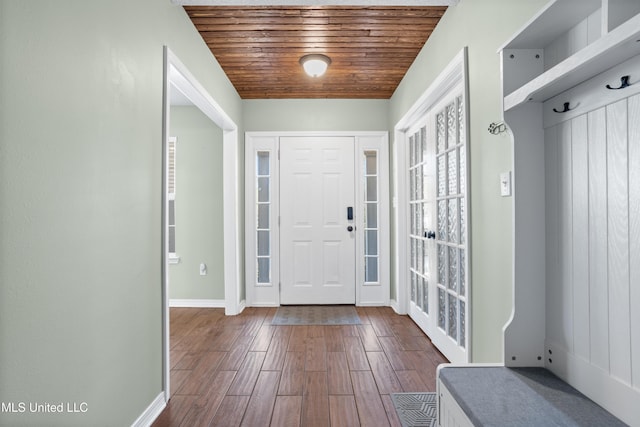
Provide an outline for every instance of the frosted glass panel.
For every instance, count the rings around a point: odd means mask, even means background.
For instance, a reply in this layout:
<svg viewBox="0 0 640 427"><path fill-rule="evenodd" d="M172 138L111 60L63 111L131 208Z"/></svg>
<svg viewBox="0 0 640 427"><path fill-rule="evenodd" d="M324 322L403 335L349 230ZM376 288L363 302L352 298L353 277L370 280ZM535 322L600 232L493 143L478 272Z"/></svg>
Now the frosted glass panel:
<svg viewBox="0 0 640 427"><path fill-rule="evenodd" d="M460 326L459 345L464 348L466 348L466 307L465 302L461 300L460 303L460 309L459 314Z"/></svg>
<svg viewBox="0 0 640 427"><path fill-rule="evenodd" d="M423 271L423 248L422 241L418 240L417 243L416 253L417 263L416 269L419 273Z"/></svg>
<svg viewBox="0 0 640 427"><path fill-rule="evenodd" d="M446 195L446 190L447 186L446 179L446 171L445 167L446 167L445 163L446 159L445 155L441 155L443 156L438 156L437 161L437 169L438 191L438 196L440 197Z"/></svg>
<svg viewBox="0 0 640 427"><path fill-rule="evenodd" d="M422 229L425 230L430 229L429 225L430 219L430 214L431 216L429 209L432 205L423 202L422 207L422 216L423 220L422 225Z"/></svg>
<svg viewBox="0 0 640 427"><path fill-rule="evenodd" d="M263 178L258 178L258 202L269 202L269 178L265 177L261 177Z"/></svg>
<svg viewBox="0 0 640 427"><path fill-rule="evenodd" d="M449 199L448 202L448 241L452 243L458 243L458 226L457 203L457 199Z"/></svg>
<svg viewBox="0 0 640 427"><path fill-rule="evenodd" d="M257 231L257 250L258 248L257 255L260 256L270 256L269 249L269 231Z"/></svg>
<svg viewBox="0 0 640 427"><path fill-rule="evenodd" d="M268 204L259 204L258 207L258 223L257 225L258 229L269 229L269 209L270 205Z"/></svg>
<svg viewBox="0 0 640 427"><path fill-rule="evenodd" d="M464 144L465 142L464 116L464 104L463 100L461 96L457 97L458 113L458 144Z"/></svg>
<svg viewBox="0 0 640 427"><path fill-rule="evenodd" d="M428 304L429 298L429 293L428 282L427 280L423 278L422 281L422 286L423 290L422 295L423 296L422 301L422 309L425 313L429 314L429 308Z"/></svg>
<svg viewBox="0 0 640 427"><path fill-rule="evenodd" d="M466 216L465 209L465 199L463 198L459 198L459 204L460 208L459 213L460 235L460 243L462 244L466 244L466 229L465 214Z"/></svg>
<svg viewBox="0 0 640 427"><path fill-rule="evenodd" d="M438 287L438 326L443 329L445 328L446 320L446 305L445 296L446 292L442 289Z"/></svg>
<svg viewBox="0 0 640 427"><path fill-rule="evenodd" d="M436 124L437 122L437 153L442 153L445 149L445 122L444 113L437 114Z"/></svg>
<svg viewBox="0 0 640 427"><path fill-rule="evenodd" d="M368 151L364 153L365 157L366 171L366 175L376 175L377 173L377 152L373 151Z"/></svg>
<svg viewBox="0 0 640 427"><path fill-rule="evenodd" d="M375 203L368 203L365 205L366 213L366 227L369 228L377 228L377 204Z"/></svg>
<svg viewBox="0 0 640 427"><path fill-rule="evenodd" d="M270 258L257 258L257 283L270 283Z"/></svg>
<svg viewBox="0 0 640 427"><path fill-rule="evenodd" d="M448 312L448 335L457 341L457 322L458 318L457 299L454 295L447 294L449 314Z"/></svg>
<svg viewBox="0 0 640 427"><path fill-rule="evenodd" d="M168 241L169 239L168 246L168 252L171 253L175 253L176 251L175 230L175 226L171 226L169 227L168 228Z"/></svg>
<svg viewBox="0 0 640 427"><path fill-rule="evenodd" d="M426 136L426 127L424 127L420 129L420 136L422 152L422 160L425 161L427 160L427 144L428 142Z"/></svg>
<svg viewBox="0 0 640 427"><path fill-rule="evenodd" d="M447 148L453 147L457 144L456 133L457 126L456 113L456 107L454 102L446 107L447 117Z"/></svg>
<svg viewBox="0 0 640 427"><path fill-rule="evenodd" d="M457 154L456 149L448 153L448 191L449 195L456 195L458 192L458 181Z"/></svg>
<svg viewBox="0 0 640 427"><path fill-rule="evenodd" d="M447 223L446 219L447 213L446 204L446 200L440 200L438 203L438 239L444 241L447 239Z"/></svg>
<svg viewBox="0 0 640 427"><path fill-rule="evenodd" d="M365 282L378 282L378 257L365 257Z"/></svg>
<svg viewBox="0 0 640 427"><path fill-rule="evenodd" d="M415 303L416 301L416 277L415 273L411 273L411 301Z"/></svg>
<svg viewBox="0 0 640 427"><path fill-rule="evenodd" d="M459 155L458 157L459 161L459 181L460 193L465 193L466 191L466 148L463 146L458 149Z"/></svg>
<svg viewBox="0 0 640 427"><path fill-rule="evenodd" d="M175 200L168 200L168 208L169 220L168 218L169 225L175 225Z"/></svg>
<svg viewBox="0 0 640 427"><path fill-rule="evenodd" d="M416 172L416 176L417 180L416 185L416 189L415 199L417 200L421 200L423 195L423 181L422 177L423 169L422 165L421 165L417 167Z"/></svg>
<svg viewBox="0 0 640 427"><path fill-rule="evenodd" d="M449 289L457 292L458 263L457 250L458 249L451 247L448 248L449 254L449 273L448 277L449 281L448 285Z"/></svg>
<svg viewBox="0 0 640 427"><path fill-rule="evenodd" d="M442 245L438 245L438 283L442 285L446 284L445 283L446 265L446 246Z"/></svg>
<svg viewBox="0 0 640 427"><path fill-rule="evenodd" d="M463 296L466 294L466 278L465 276L466 272L466 268L465 249L459 249L459 285L460 289L459 290L459 294Z"/></svg>
<svg viewBox="0 0 640 427"><path fill-rule="evenodd" d="M367 181L366 200L369 201L377 201L377 177L367 177Z"/></svg>
<svg viewBox="0 0 640 427"><path fill-rule="evenodd" d="M270 153L268 152L258 152L257 155L257 174L263 176L268 175L270 174L269 167L269 159Z"/></svg>
<svg viewBox="0 0 640 427"><path fill-rule="evenodd" d="M421 306L423 298L422 278L418 275L416 282L416 304L419 308L423 308Z"/></svg>
<svg viewBox="0 0 640 427"><path fill-rule="evenodd" d="M429 253L427 245L427 240L423 240L422 242L423 248L423 268L422 272L427 276L428 276L430 272L429 265Z"/></svg>
<svg viewBox="0 0 640 427"><path fill-rule="evenodd" d="M378 255L378 251L377 230L367 230L365 233L365 255Z"/></svg>
<svg viewBox="0 0 640 427"><path fill-rule="evenodd" d="M416 164L415 157L415 138L413 135L409 137L409 144L410 156L409 163L410 167L414 166Z"/></svg>
<svg viewBox="0 0 640 427"><path fill-rule="evenodd" d="M411 268L415 269L417 264L416 255L416 240L413 238L411 238L411 257L410 264Z"/></svg>

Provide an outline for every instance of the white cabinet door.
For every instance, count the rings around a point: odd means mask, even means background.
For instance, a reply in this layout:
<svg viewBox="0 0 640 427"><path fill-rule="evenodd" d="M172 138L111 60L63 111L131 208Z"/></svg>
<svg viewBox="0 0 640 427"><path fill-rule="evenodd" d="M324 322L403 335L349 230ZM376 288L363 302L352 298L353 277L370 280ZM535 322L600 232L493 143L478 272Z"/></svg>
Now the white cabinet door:
<svg viewBox="0 0 640 427"><path fill-rule="evenodd" d="M281 304L355 304L355 231L354 160L354 137L280 137L280 232ZM348 219L348 207L353 212L352 219Z"/></svg>

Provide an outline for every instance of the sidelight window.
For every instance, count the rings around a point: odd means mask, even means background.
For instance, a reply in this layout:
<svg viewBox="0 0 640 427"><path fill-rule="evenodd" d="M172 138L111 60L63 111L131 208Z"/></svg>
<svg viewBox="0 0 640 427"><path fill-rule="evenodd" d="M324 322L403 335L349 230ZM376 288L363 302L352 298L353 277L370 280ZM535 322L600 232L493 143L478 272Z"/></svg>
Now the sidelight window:
<svg viewBox="0 0 640 427"><path fill-rule="evenodd" d="M256 261L257 285L265 285L271 283L271 239L272 235L271 218L271 187L272 181L271 177L270 158L271 153L268 151L258 151L256 154L256 184L255 186L257 193L255 198L256 202Z"/></svg>

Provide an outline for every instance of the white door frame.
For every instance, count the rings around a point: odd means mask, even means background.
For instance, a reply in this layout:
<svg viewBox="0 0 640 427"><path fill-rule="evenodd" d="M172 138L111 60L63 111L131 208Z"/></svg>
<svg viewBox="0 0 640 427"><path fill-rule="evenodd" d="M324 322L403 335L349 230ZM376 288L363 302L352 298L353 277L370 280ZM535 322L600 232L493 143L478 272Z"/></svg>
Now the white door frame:
<svg viewBox="0 0 640 427"><path fill-rule="evenodd" d="M240 299L240 265L239 200L238 127L233 121L169 48L164 45L163 78L163 123L162 127L163 149L163 171L162 186L163 190L162 239L162 264L163 354L163 388L166 402L170 397L169 321L168 232L167 234L168 218L166 214L168 209L166 165L167 145L169 136L170 113L170 96L171 86L175 87L219 127L223 130L223 188L224 258L225 306L225 315L235 315L242 311L243 303Z"/></svg>
<svg viewBox="0 0 640 427"><path fill-rule="evenodd" d="M377 151L379 158L380 224L385 224L380 229L380 254L379 281L375 283L364 283L364 227L356 227L356 305L383 306L389 305L390 278L390 231L389 208L389 171L388 132L286 132L247 132L245 136L245 243L246 277L246 306L280 306L279 273L279 231L272 233L271 250L274 258L272 262L271 279L269 283L257 285L256 268L253 261L256 256L255 220L256 216L255 202L255 156L258 151L267 151L272 153L273 186L272 197L278 197L279 181L279 169L277 161L280 137L353 137L355 141L356 159L365 151ZM363 193L364 162L356 161L354 173L356 177L355 192L356 190L355 218L357 222L362 215L357 215L364 210L364 199L358 196ZM274 230L276 230L279 213L279 198L271 212Z"/></svg>
<svg viewBox="0 0 640 427"><path fill-rule="evenodd" d="M408 235L409 231L409 202L408 187L409 183L408 162L408 136L407 131L417 122L427 116L427 113L461 81L467 82L467 47L464 47L451 61L394 127L394 139L392 145L394 156L394 173L395 183L394 190L395 198L394 202L395 216L394 226L396 254L394 258L395 272L394 279L396 300L392 302L392 307L400 314L408 314L410 295ZM467 292L469 304L468 308L467 327L468 337L472 337L471 311L472 307L471 302L472 291L469 285ZM469 266L471 258L471 243L469 223L467 228L468 240L467 254ZM466 342L468 357L471 361L471 338ZM467 217L470 218L471 205L467 204ZM469 95L465 93L465 100ZM470 187L469 178L467 182Z"/></svg>

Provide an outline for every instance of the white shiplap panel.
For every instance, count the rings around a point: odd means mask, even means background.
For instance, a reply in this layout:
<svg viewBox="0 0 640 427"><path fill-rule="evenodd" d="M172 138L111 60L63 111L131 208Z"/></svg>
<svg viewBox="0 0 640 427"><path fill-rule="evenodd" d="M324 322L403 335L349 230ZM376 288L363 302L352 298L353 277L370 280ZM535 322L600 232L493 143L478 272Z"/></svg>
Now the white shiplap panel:
<svg viewBox="0 0 640 427"><path fill-rule="evenodd" d="M629 98L628 109L629 124L628 128L629 146L628 150L629 156L629 208L630 276L630 310L632 370L632 385L640 390L640 94Z"/></svg>
<svg viewBox="0 0 640 427"><path fill-rule="evenodd" d="M559 157L560 163L559 176L560 180L559 197L560 249L559 257L560 261L560 276L562 292L559 296L562 302L561 323L561 341L557 342L565 348L568 352L573 353L573 271L572 267L573 263L572 220L573 219L572 192L572 135L571 122L565 122L559 125Z"/></svg>
<svg viewBox="0 0 640 427"><path fill-rule="evenodd" d="M545 202L546 254L546 337L547 341L556 344L560 342L561 330L558 326L562 323L562 289L559 274L559 246L560 242L559 223L559 161L558 136L559 126L555 126L545 129Z"/></svg>
<svg viewBox="0 0 640 427"><path fill-rule="evenodd" d="M630 324L629 295L629 222L627 132L627 103L626 99L607 106L607 140L608 198L608 250L609 294L609 317L610 369L611 375L627 383L631 383L631 347Z"/></svg>
<svg viewBox="0 0 640 427"><path fill-rule="evenodd" d="M587 133L588 129L587 122L587 115L583 115L571 120L572 136L571 140L572 170L572 258L573 310L574 354L588 361L590 356L589 321L589 257L588 210L589 205Z"/></svg>
<svg viewBox="0 0 640 427"><path fill-rule="evenodd" d="M588 114L588 151L589 187L589 265L590 307L591 363L603 370L609 372L609 333L608 280L607 209L607 154L606 131L606 108L601 108Z"/></svg>

